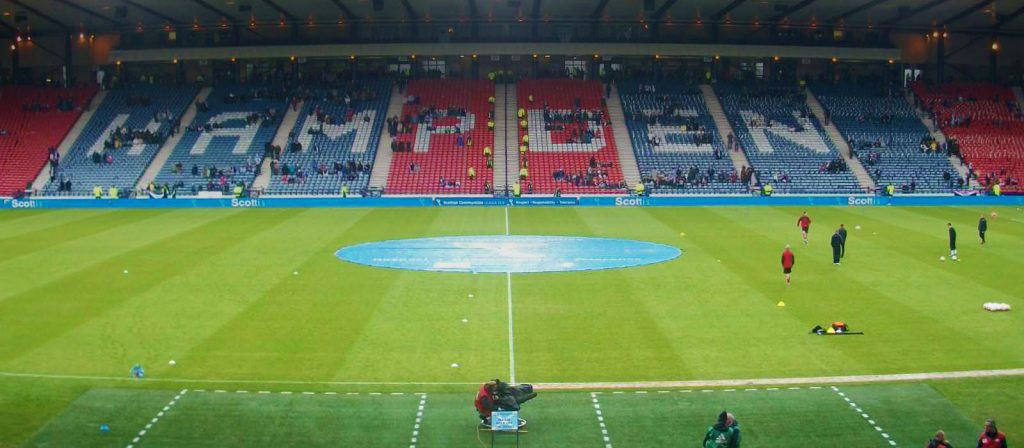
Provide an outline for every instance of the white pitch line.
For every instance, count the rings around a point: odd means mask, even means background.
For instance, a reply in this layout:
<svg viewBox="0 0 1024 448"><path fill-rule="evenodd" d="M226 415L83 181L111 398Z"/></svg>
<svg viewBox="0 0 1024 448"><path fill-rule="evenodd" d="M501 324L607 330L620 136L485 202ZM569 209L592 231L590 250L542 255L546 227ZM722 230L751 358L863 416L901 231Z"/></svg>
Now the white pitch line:
<svg viewBox="0 0 1024 448"><path fill-rule="evenodd" d="M506 272L507 286L508 337L509 345L509 379L511 384L516 384L516 377L514 343L514 329L513 308L511 272ZM505 227L505 235L510 235L510 220L508 206L504 207Z"/></svg>
<svg viewBox="0 0 1024 448"><path fill-rule="evenodd" d="M419 439L423 417L427 399L427 394L421 394L418 406L415 422L413 427L412 434L410 441L410 448L416 448Z"/></svg>
<svg viewBox="0 0 1024 448"><path fill-rule="evenodd" d="M134 444L139 443L149 430L158 422L160 418L164 416L164 411L160 411L145 427L145 429L140 430L137 436L132 441L132 443L127 445L126 448L133 448ZM183 389L162 408L167 411L170 407L175 405L177 401L181 399L188 391L188 389Z"/></svg>
<svg viewBox="0 0 1024 448"><path fill-rule="evenodd" d="M687 380L600 382L571 382L533 383L535 388L549 390L608 389L653 389L670 388L675 389L692 388L780 385L805 385L859 383L883 383L974 378L1011 377L1024 376L1024 368L1006 369L896 374L776 378ZM82 380L124 382L142 382L177 384L235 384L329 386L479 386L480 382L402 382L380 381L311 381L289 380L172 378L146 378L141 380L125 376L103 376L42 373L0 372L0 377L9 377L66 380Z"/></svg>
<svg viewBox="0 0 1024 448"><path fill-rule="evenodd" d="M600 429L605 448L612 448L611 440L607 428L597 393L592 392L591 394L592 402Z"/></svg>
<svg viewBox="0 0 1024 448"><path fill-rule="evenodd" d="M513 302L511 272L507 272L507 291L508 325L509 362L510 378L510 384L516 384L515 352L514 333Z"/></svg>
<svg viewBox="0 0 1024 448"><path fill-rule="evenodd" d="M857 408L856 404L851 402L848 396L837 387L835 386L831 386L831 390L836 393L838 397L842 398L850 405L850 409L855 411L861 416L866 419L870 416L862 412L864 410ZM876 425L874 421L869 419L868 423L887 441L890 446L897 446L897 443L892 439L890 434L886 433L882 427L878 425Z"/></svg>
<svg viewBox="0 0 1024 448"><path fill-rule="evenodd" d="M505 233L506 235L510 235L510 228L509 211L507 205L505 208L504 206L505 226Z"/></svg>

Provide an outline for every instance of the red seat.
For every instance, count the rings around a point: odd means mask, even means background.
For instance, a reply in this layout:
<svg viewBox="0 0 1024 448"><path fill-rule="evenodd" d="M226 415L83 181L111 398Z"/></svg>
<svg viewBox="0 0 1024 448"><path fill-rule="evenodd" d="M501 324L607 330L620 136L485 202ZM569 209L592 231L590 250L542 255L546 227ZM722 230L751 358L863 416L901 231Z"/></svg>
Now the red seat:
<svg viewBox="0 0 1024 448"><path fill-rule="evenodd" d="M912 87L925 110L929 111L946 136L956 141L964 158L978 175L979 182L987 187L996 182L1001 182L1005 192L1020 192L1024 190L1021 185L1013 185L1024 181L1024 119L1013 91L1006 87L985 83L951 83L933 90L920 83L915 83Z"/></svg>
<svg viewBox="0 0 1024 448"><path fill-rule="evenodd" d="M597 121L569 122L564 124L564 129L545 131L543 119L530 121L534 136L541 132L550 136L550 141L530 141L529 149L525 155L528 162L528 179L522 182L523 192L528 191L528 185L532 183L533 193L552 193L559 188L563 194L618 194L626 191L621 186L623 178L611 127L608 123L608 112L603 102L603 89L600 81L587 81L563 79L521 80L517 85L517 97L519 107L533 112L534 117L542 117L545 104L553 111L561 113L572 113L576 107L576 98L580 101L581 109L592 115L599 112L604 116L599 125ZM578 174L586 180L592 157L603 167L599 168L600 173L588 185L585 181L579 185L563 180L556 180L552 175L559 170L564 171L567 176ZM568 144L575 129L576 135L596 125L595 135L591 145L580 145ZM519 143L528 132L517 125L519 132ZM582 146L599 147L596 151L579 148ZM608 184L608 188L600 187L600 183ZM517 150L516 146L510 145L509 150ZM519 170L509 170L517 175ZM524 160L520 156L520 168ZM533 102L528 101L532 94Z"/></svg>
<svg viewBox="0 0 1024 448"><path fill-rule="evenodd" d="M94 87L66 89L26 87L4 87L0 92L0 129L7 131L7 135L0 136L0 196L9 196L24 190L27 184L34 180L47 161L49 148L58 146L79 117L83 106L89 102L96 91ZM58 97L70 97L75 105L75 110L68 112L61 112L57 108ZM34 104L49 106L37 111L24 110Z"/></svg>
<svg viewBox="0 0 1024 448"><path fill-rule="evenodd" d="M487 129L490 96L494 96L494 84L489 81L476 81L435 79L411 81L406 90L406 96L419 96L419 105L407 104L403 106L402 117L412 116L432 107L442 112L450 107L466 109L467 117L439 116L432 120L433 127L451 129L472 119L474 124L467 129L460 129L465 140L472 139L472 145L460 148L457 144L458 134L438 132L430 133L420 124L412 125L411 132L399 134L394 140L420 147L420 151L394 152L385 192L392 194L483 194L485 182L492 183L493 170L487 168L483 150L485 146L494 147L494 132ZM469 180L468 167L473 167L476 175L474 180ZM458 182L458 186L447 186L448 181ZM417 168L415 172L409 168L413 163ZM440 182L442 176L446 183L444 187Z"/></svg>

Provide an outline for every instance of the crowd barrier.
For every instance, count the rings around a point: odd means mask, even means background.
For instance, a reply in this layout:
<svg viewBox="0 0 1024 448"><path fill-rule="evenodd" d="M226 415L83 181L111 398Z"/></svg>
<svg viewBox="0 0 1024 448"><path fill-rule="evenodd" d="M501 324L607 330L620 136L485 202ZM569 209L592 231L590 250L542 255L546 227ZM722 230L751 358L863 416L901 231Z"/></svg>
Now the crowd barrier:
<svg viewBox="0 0 1024 448"><path fill-rule="evenodd" d="M48 198L14 199L7 198L0 200L0 210L23 209L97 209L226 208L311 208L334 207L340 208L363 207L481 207L527 206L548 207L576 206L593 207L735 206L991 206L1024 206L1024 196L995 196L913 195L888 197L868 195L778 195L771 197L745 196L665 196L643 197L630 196L534 197L512 198L482 197L400 197L346 198L336 197L231 199L227 198L122 199Z"/></svg>

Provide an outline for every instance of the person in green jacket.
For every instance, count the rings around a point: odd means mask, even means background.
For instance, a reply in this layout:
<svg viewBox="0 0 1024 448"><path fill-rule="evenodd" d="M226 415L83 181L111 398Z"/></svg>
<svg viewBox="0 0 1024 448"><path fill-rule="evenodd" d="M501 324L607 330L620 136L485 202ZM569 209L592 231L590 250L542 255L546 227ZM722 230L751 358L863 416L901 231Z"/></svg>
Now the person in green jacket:
<svg viewBox="0 0 1024 448"><path fill-rule="evenodd" d="M740 432L738 423L733 415L723 410L719 415L718 420L715 424L709 427L702 443L702 447L707 448L740 448Z"/></svg>

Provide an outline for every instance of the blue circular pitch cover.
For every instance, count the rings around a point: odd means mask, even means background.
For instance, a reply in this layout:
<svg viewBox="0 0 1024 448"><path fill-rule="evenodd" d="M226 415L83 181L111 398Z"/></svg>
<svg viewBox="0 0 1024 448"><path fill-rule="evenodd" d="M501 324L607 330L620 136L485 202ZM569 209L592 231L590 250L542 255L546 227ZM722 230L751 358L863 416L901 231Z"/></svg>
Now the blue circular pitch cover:
<svg viewBox="0 0 1024 448"><path fill-rule="evenodd" d="M493 273L530 273L583 271L613 269L647 265L671 260L683 255L679 248L657 243L620 239L584 237L511 235L481 235L477 236L453 236L407 239L364 243L342 248L335 253L339 259L361 265L419 271Z"/></svg>

